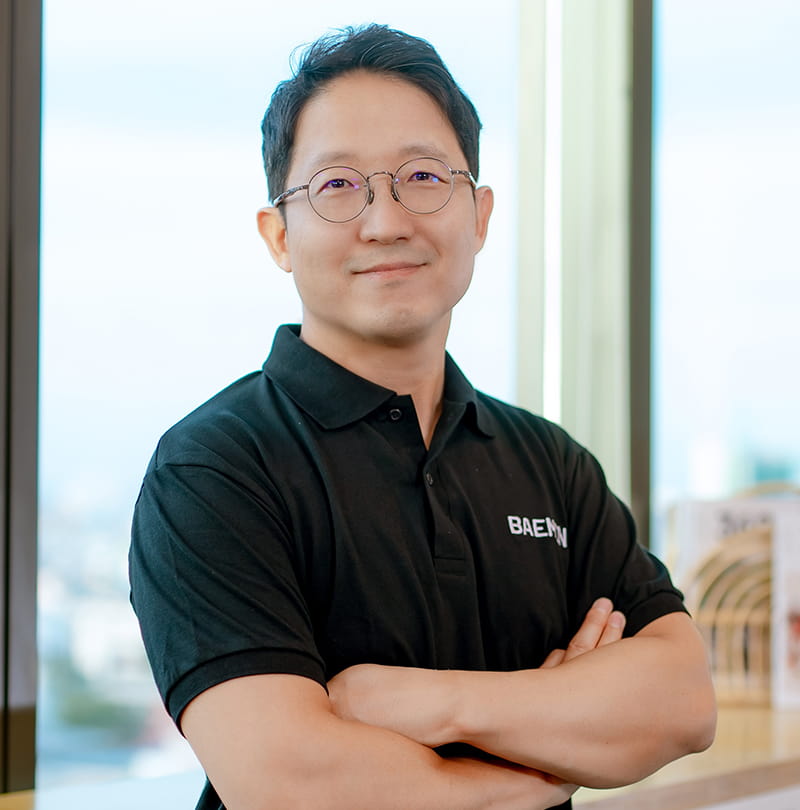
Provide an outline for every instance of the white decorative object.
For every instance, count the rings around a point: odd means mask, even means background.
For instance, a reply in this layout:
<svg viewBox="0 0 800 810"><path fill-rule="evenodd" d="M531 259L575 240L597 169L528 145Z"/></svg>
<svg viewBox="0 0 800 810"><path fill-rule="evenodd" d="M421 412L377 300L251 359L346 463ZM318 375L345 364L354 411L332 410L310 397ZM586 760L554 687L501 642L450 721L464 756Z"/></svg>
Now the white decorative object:
<svg viewBox="0 0 800 810"><path fill-rule="evenodd" d="M675 505L671 516L670 547L667 555L675 582L685 592L687 604L705 638L710 654L720 703L771 703L776 708L800 708L800 496L776 497L755 496L713 501L688 501Z"/></svg>

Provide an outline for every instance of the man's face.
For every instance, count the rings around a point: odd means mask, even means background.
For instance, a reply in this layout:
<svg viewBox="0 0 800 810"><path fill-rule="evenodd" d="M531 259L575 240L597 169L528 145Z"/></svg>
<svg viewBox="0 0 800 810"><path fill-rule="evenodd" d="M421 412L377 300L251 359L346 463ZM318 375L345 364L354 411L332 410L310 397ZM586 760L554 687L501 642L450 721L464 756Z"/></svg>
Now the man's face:
<svg viewBox="0 0 800 810"><path fill-rule="evenodd" d="M451 309L466 292L473 272L474 256L482 246L492 205L491 191L484 186L473 195L467 178L456 175L453 197L438 213L419 215L408 211L391 197L388 176L379 174L370 181L375 191L374 201L356 219L343 223L326 222L311 209L304 192L296 193L283 204L287 227L275 209L266 209L259 214L260 229L277 263L293 276L303 304L302 337L321 350L351 352L366 344L404 345L430 339L443 342L448 331ZM404 161L421 156L438 157L453 169L467 169L466 161L450 123L428 94L404 80L366 72L354 72L335 78L307 103L299 117L287 187L305 184L317 170L333 165L351 166L366 176L377 171L395 171Z"/></svg>

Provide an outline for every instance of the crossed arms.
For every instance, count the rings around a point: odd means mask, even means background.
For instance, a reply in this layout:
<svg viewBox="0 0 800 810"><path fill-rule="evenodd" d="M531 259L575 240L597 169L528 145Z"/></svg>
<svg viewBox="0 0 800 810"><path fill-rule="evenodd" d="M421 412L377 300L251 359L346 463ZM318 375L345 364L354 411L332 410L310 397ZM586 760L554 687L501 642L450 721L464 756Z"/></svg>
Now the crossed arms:
<svg viewBox="0 0 800 810"><path fill-rule="evenodd" d="M329 682L329 695L317 682L295 675L258 675L227 681L202 693L190 703L181 718L182 729L228 810L260 810L268 808L358 809L481 808L541 810L565 802L579 785L606 787L634 782L671 760L709 746L714 734L715 708L704 647L689 617L677 612L653 621L632 638L622 639L624 619L607 600L597 600L567 649L553 651L540 669L500 672L445 671L361 665L345 670ZM442 758L431 748L449 742L466 742L486 753L485 757Z"/></svg>

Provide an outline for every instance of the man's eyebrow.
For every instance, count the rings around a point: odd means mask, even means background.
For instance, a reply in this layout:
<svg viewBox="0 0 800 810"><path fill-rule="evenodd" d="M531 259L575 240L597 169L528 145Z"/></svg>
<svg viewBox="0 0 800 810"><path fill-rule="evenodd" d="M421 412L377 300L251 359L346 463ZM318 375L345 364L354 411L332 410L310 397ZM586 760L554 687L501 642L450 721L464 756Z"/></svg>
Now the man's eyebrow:
<svg viewBox="0 0 800 810"><path fill-rule="evenodd" d="M309 162L313 165L320 168L336 165L345 165L350 166L355 159L354 153L339 150L335 151L323 152L313 156Z"/></svg>
<svg viewBox="0 0 800 810"><path fill-rule="evenodd" d="M443 150L431 143L427 142L418 142L407 146L400 150L399 154L407 159L418 157L433 157L442 160L448 164L448 157Z"/></svg>

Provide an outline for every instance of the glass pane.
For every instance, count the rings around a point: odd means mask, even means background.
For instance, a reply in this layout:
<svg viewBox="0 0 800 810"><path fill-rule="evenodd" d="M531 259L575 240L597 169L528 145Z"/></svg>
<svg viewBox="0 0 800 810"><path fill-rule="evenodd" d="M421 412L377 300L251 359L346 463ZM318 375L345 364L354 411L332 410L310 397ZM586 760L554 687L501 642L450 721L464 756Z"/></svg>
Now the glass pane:
<svg viewBox="0 0 800 810"><path fill-rule="evenodd" d="M800 275L797 246L797 191L800 186L800 50L800 6L790 0L663 0L656 4L654 227L654 525L663 527L666 510L676 499L725 497L762 480L800 480L800 431L796 428L800 381L798 374Z"/></svg>
<svg viewBox="0 0 800 810"><path fill-rule="evenodd" d="M40 681L37 782L41 786L95 778L154 775L193 766L194 760L159 704L143 655L138 630L128 603L127 556L130 517L140 481L158 436L172 423L232 380L262 365L278 323L300 320L291 279L272 265L255 229L255 210L267 201L260 161L260 119L274 85L289 73L289 51L334 26L375 18L432 40L485 119L482 179L494 186L498 200L490 240L479 260L474 286L457 313L449 347L477 386L509 399L513 386L516 39L516 2L506 0L491 4L366 1L281 3L277 26L275 4L238 0L226 3L148 0L126 5L99 0L48 0L45 4L40 511ZM480 31L481 60L474 59L475 31ZM489 329L473 329L477 312Z"/></svg>

